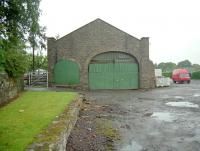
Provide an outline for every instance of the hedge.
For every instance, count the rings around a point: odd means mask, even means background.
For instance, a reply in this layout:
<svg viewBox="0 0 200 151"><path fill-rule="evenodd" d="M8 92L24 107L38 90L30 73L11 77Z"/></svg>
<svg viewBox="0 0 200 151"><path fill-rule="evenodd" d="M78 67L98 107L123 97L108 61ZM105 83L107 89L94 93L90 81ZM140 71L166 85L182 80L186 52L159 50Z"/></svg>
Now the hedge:
<svg viewBox="0 0 200 151"><path fill-rule="evenodd" d="M196 71L198 72L193 72L192 75L192 79L200 79L200 71Z"/></svg>
<svg viewBox="0 0 200 151"><path fill-rule="evenodd" d="M171 78L172 76L172 72L166 72L162 73L163 76Z"/></svg>

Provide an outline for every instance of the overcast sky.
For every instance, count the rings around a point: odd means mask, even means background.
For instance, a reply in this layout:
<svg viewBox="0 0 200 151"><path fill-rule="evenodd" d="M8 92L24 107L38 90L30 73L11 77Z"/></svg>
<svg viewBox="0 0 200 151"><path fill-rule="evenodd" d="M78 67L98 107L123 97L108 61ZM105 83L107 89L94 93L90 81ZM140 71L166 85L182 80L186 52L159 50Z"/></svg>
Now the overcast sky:
<svg viewBox="0 0 200 151"><path fill-rule="evenodd" d="M111 24L137 38L146 37L150 37L150 58L154 63L167 62L178 62L187 59L194 63L200 64L200 0L126 0L55 0L42 0L40 7L42 11L41 19L41 24L47 27L47 37L54 37L57 35L63 36L92 21L99 18Z"/></svg>

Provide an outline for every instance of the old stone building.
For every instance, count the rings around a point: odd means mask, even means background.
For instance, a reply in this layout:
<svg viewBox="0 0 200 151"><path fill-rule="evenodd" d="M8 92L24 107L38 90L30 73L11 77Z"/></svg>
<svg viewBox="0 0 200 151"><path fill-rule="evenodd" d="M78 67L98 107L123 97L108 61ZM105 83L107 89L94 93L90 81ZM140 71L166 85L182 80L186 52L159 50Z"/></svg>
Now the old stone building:
<svg viewBox="0 0 200 151"><path fill-rule="evenodd" d="M100 19L97 19L84 26L57 40L53 38L48 38L48 59L49 81L49 85L65 85L76 86L89 89L127 89L150 88L154 88L155 84L154 70L153 63L149 59L149 38L144 38L138 39L122 31Z"/></svg>

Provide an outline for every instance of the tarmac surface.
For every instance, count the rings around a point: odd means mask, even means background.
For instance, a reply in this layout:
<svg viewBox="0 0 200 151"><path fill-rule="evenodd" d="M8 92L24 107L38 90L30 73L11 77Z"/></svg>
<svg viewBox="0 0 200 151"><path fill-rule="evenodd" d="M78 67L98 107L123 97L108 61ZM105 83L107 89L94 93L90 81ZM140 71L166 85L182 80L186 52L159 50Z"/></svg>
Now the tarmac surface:
<svg viewBox="0 0 200 151"><path fill-rule="evenodd" d="M151 90L146 91L142 90L120 90L110 91L106 90L98 91L91 91L86 93L86 99L92 102L101 106L106 106L115 107L111 110L108 110L105 114L107 119L111 120L114 126L118 131L120 135L120 140L113 141L113 150L128 151L200 151L200 81L196 80L192 80L190 84L172 84L170 87L158 88Z"/></svg>

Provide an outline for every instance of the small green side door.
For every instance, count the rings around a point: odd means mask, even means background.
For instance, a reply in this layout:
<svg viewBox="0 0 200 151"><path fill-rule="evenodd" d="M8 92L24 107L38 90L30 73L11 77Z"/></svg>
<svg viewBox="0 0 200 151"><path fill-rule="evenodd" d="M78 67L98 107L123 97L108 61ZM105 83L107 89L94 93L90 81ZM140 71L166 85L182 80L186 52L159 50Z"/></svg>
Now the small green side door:
<svg viewBox="0 0 200 151"><path fill-rule="evenodd" d="M79 73L79 68L78 64L72 61L68 60L62 60L58 61L54 67L54 83L57 84L64 84L68 85L79 84L80 80Z"/></svg>

